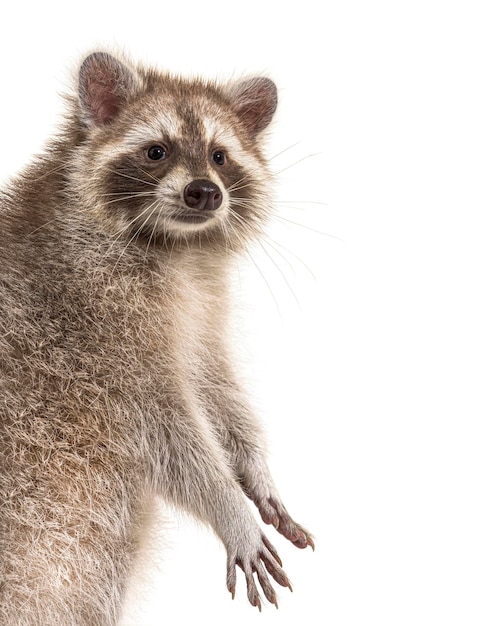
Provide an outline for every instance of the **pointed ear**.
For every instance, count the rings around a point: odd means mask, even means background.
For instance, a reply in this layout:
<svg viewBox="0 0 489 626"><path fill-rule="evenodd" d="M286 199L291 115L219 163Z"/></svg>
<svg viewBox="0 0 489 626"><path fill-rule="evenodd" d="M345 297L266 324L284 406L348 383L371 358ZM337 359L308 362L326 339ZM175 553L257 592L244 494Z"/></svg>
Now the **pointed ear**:
<svg viewBox="0 0 489 626"><path fill-rule="evenodd" d="M274 83L270 79L263 77L257 77L240 82L233 87L230 94L235 110L243 123L248 130L253 139L269 125L277 107L277 89Z"/></svg>
<svg viewBox="0 0 489 626"><path fill-rule="evenodd" d="M122 107L136 90L136 79L132 70L117 59L109 54L101 52L96 52L87 57L82 64L79 73L79 95L81 107L85 120L90 124L102 126L111 122L117 115Z"/></svg>

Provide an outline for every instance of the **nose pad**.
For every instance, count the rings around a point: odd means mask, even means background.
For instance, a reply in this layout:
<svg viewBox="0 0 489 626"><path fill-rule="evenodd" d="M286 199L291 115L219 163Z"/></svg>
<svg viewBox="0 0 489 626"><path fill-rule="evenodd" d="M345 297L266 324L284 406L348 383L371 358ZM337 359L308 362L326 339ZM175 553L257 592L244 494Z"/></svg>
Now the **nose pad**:
<svg viewBox="0 0 489 626"><path fill-rule="evenodd" d="M215 210L221 205L223 197L221 191L217 185L210 181L197 179L188 184L184 190L184 198L185 202L189 208L201 210Z"/></svg>

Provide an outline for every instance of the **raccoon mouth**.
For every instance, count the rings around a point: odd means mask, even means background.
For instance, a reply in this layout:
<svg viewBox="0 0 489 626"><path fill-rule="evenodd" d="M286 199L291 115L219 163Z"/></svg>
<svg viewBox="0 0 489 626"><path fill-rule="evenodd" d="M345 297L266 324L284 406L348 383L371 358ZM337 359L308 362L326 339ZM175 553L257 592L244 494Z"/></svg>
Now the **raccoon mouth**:
<svg viewBox="0 0 489 626"><path fill-rule="evenodd" d="M209 214L204 214L198 213L200 214L190 213L184 213L172 216L175 221L190 224L202 224L213 218L213 215Z"/></svg>

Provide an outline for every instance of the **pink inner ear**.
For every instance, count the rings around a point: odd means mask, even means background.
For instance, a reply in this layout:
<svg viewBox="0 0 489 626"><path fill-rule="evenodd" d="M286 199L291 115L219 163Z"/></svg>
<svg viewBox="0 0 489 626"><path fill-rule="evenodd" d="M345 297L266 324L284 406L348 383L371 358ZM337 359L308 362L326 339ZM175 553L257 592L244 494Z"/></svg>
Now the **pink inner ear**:
<svg viewBox="0 0 489 626"><path fill-rule="evenodd" d="M275 84L270 80L259 76L258 78L247 80L238 85L235 89L234 93L235 107L242 121L252 136L254 137L267 127L271 120L276 109L277 103L277 93Z"/></svg>
<svg viewBox="0 0 489 626"><path fill-rule="evenodd" d="M105 94L105 99L101 93L100 97L92 102L92 109L97 123L101 124L105 124L111 121L118 113L120 106L120 100L114 95Z"/></svg>
<svg viewBox="0 0 489 626"><path fill-rule="evenodd" d="M112 80L107 81L107 77L95 74L92 79L87 82L87 86L86 103L95 122L102 125L111 121L117 114L122 103L121 98L116 95L117 87Z"/></svg>
<svg viewBox="0 0 489 626"><path fill-rule="evenodd" d="M135 83L131 70L114 57L105 53L94 53L85 59L80 70L79 84L80 102L86 116L97 125L104 125L112 121L133 92Z"/></svg>

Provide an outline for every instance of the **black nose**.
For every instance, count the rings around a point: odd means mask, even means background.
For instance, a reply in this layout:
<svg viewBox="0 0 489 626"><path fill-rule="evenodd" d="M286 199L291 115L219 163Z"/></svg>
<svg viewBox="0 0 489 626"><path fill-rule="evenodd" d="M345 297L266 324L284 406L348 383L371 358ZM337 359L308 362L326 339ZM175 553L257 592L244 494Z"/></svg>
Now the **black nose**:
<svg viewBox="0 0 489 626"><path fill-rule="evenodd" d="M184 190L184 200L188 207L200 210L215 210L221 205L223 197L219 187L212 182L207 180L201 180L197 179L188 184Z"/></svg>

